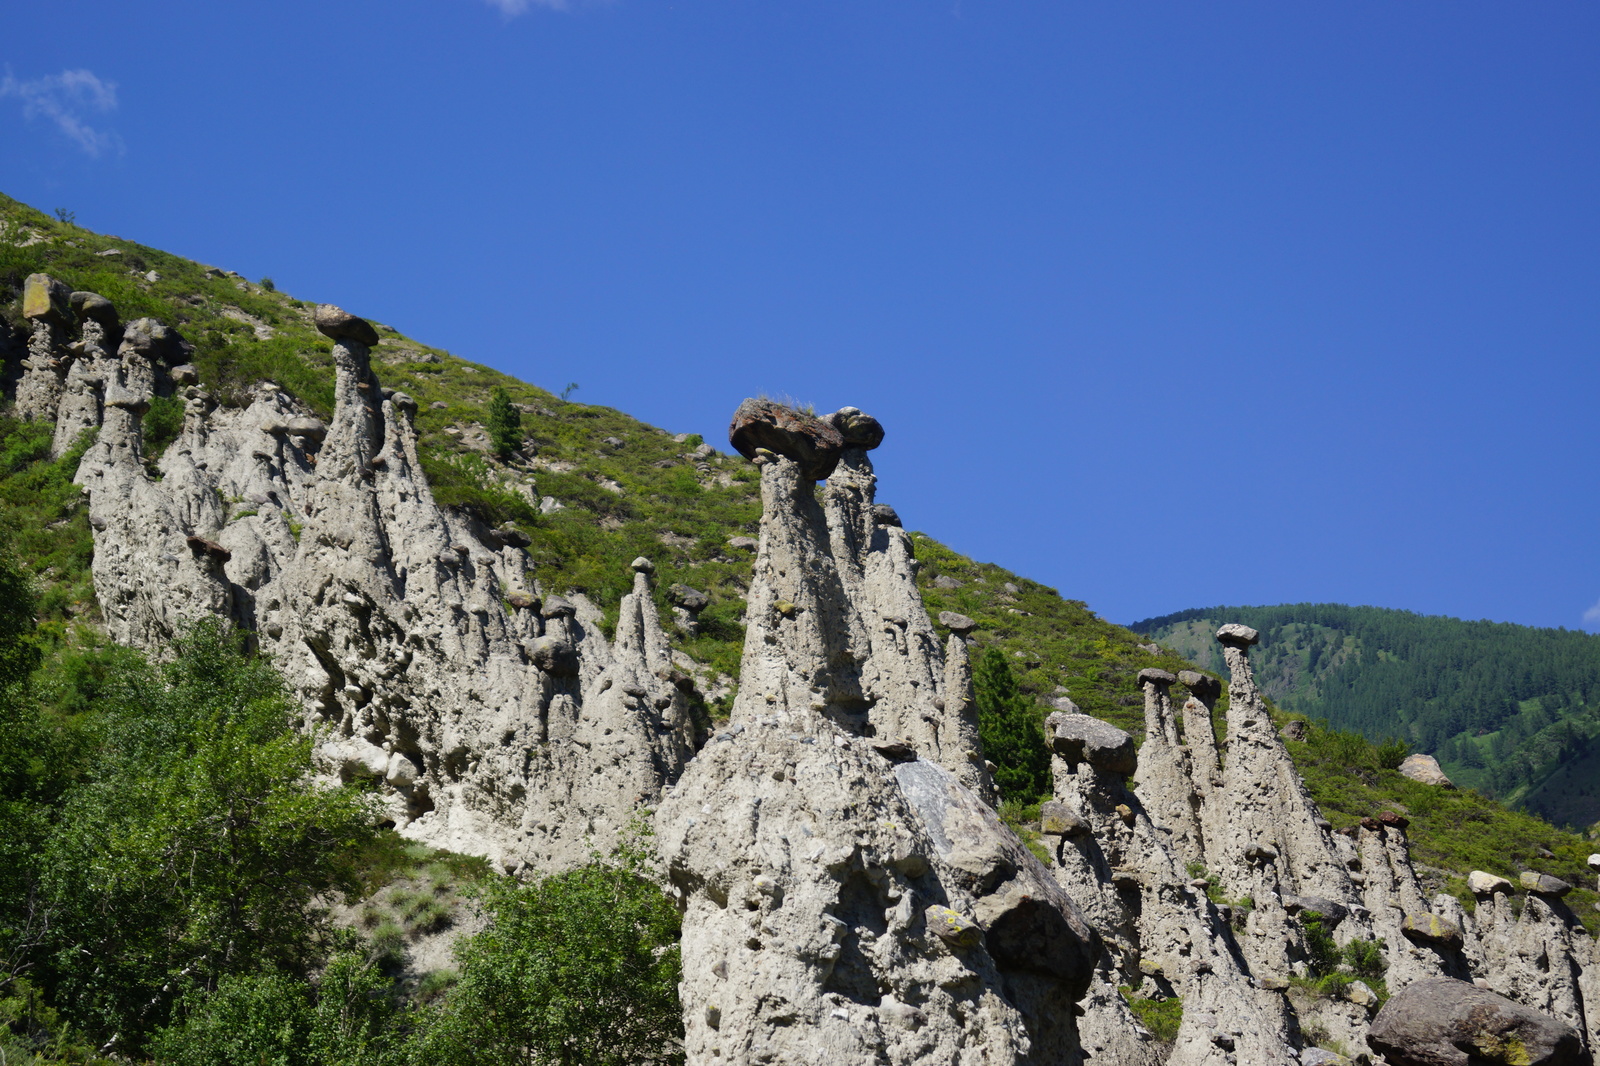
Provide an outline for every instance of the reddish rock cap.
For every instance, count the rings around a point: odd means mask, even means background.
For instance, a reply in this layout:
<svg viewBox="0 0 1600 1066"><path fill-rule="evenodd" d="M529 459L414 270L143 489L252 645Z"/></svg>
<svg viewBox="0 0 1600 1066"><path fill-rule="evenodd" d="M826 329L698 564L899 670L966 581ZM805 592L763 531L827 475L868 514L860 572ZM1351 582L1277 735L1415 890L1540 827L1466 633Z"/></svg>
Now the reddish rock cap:
<svg viewBox="0 0 1600 1066"><path fill-rule="evenodd" d="M835 469L845 442L839 431L827 422L774 401L752 398L744 401L734 413L729 429L730 444L745 458L754 460L761 448L793 460L799 465L803 476L810 480L820 480L829 476Z"/></svg>

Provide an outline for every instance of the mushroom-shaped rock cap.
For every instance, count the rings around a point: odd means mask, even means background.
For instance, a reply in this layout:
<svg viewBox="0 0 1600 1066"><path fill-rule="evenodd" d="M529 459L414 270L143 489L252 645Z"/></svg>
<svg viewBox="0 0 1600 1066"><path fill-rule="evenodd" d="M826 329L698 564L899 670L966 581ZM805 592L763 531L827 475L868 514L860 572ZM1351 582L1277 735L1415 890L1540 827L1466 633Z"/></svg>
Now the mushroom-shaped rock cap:
<svg viewBox="0 0 1600 1066"><path fill-rule="evenodd" d="M884 438L884 429L877 419L853 407L845 407L827 417L827 421L838 430L846 445L871 450L877 448Z"/></svg>
<svg viewBox="0 0 1600 1066"><path fill-rule="evenodd" d="M28 276L24 281L23 302L23 315L30 320L41 320L63 325L70 319L70 287L47 274L37 273Z"/></svg>
<svg viewBox="0 0 1600 1066"><path fill-rule="evenodd" d="M648 558L641 556L635 558L630 565L635 572L646 574L650 574L654 572L656 568L655 564Z"/></svg>
<svg viewBox="0 0 1600 1066"><path fill-rule="evenodd" d="M1514 887L1508 879L1483 871L1475 870L1470 872L1466 882L1470 891L1477 895L1487 896L1496 893L1510 893Z"/></svg>
<svg viewBox="0 0 1600 1066"><path fill-rule="evenodd" d="M1155 668L1145 668L1140 670L1137 679L1141 685L1149 683L1161 685L1169 685L1177 680L1176 675L1163 669Z"/></svg>
<svg viewBox="0 0 1600 1066"><path fill-rule="evenodd" d="M287 432L292 435L320 441L326 437L327 427L320 419L304 416L291 419L287 424Z"/></svg>
<svg viewBox="0 0 1600 1066"><path fill-rule="evenodd" d="M803 476L812 481L828 477L836 467L844 442L838 430L825 421L770 400L746 399L734 413L729 429L729 442L745 458L754 460L763 448L792 460L799 465Z"/></svg>
<svg viewBox="0 0 1600 1066"><path fill-rule="evenodd" d="M1520 883L1523 888L1534 893L1557 896L1563 896L1570 892L1572 886L1566 882L1553 876L1532 871L1523 871L1520 876Z"/></svg>
<svg viewBox="0 0 1600 1066"><path fill-rule="evenodd" d="M710 598L707 593L693 588L685 584L677 583L670 586L667 592L668 599L671 603L692 613L700 611L709 605Z"/></svg>
<svg viewBox="0 0 1600 1066"><path fill-rule="evenodd" d="M575 607L567 598L557 595L552 595L545 600L541 611L541 616L547 619L557 617L571 617L575 615Z"/></svg>
<svg viewBox="0 0 1600 1066"><path fill-rule="evenodd" d="M941 611L938 616L938 622L956 634L965 635L977 627L977 622L968 616L956 612L946 611Z"/></svg>
<svg viewBox="0 0 1600 1066"><path fill-rule="evenodd" d="M903 524L897 512L891 505L880 503L875 503L872 509L873 519L876 525L902 528Z"/></svg>
<svg viewBox="0 0 1600 1066"><path fill-rule="evenodd" d="M1220 694L1220 680L1196 671L1181 671L1177 679L1197 697L1203 700L1213 698Z"/></svg>
<svg viewBox="0 0 1600 1066"><path fill-rule="evenodd" d="M158 356L176 347L176 334L154 318L147 317L134 320L128 324L123 334L123 347L149 357Z"/></svg>
<svg viewBox="0 0 1600 1066"><path fill-rule="evenodd" d="M351 340L369 347L378 344L378 336L374 327L367 321L331 304L319 304L315 310L314 321L317 329L325 335L336 340Z"/></svg>
<svg viewBox="0 0 1600 1066"><path fill-rule="evenodd" d="M116 324L118 317L114 304L107 298L96 293L85 291L73 291L70 296L70 304L80 318L91 319L109 327Z"/></svg>
<svg viewBox="0 0 1600 1066"><path fill-rule="evenodd" d="M1236 623L1224 624L1217 632L1216 638L1219 642L1240 647L1248 647L1259 642L1259 634L1255 629Z"/></svg>
<svg viewBox="0 0 1600 1066"><path fill-rule="evenodd" d="M1107 723L1086 715L1056 712L1047 717L1046 724L1052 731L1052 749L1071 762L1088 762L1097 769L1124 774L1132 774L1137 766L1135 745L1131 735Z"/></svg>

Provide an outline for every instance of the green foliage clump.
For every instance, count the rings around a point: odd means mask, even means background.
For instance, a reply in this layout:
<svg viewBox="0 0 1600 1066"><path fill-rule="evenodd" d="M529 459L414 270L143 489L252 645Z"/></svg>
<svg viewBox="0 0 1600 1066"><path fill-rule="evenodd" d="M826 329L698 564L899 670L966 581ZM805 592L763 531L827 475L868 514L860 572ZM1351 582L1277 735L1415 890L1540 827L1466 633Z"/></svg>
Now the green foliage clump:
<svg viewBox="0 0 1600 1066"><path fill-rule="evenodd" d="M1130 986L1120 986L1119 991L1141 1024L1161 1043L1170 1044L1175 1041L1182 1024L1183 1006L1181 998L1175 996L1167 998L1140 998Z"/></svg>
<svg viewBox="0 0 1600 1066"><path fill-rule="evenodd" d="M547 1063L563 1066L617 1066L645 1062L683 1062L682 1027L677 987L680 976L678 911L649 878L645 850L635 841L622 845L610 859L522 884L506 880L488 882L483 898L489 926L457 947L460 978L419 1028L417 1060L448 1065Z"/></svg>
<svg viewBox="0 0 1600 1066"><path fill-rule="evenodd" d="M1026 804L1048 798L1051 792L1050 757L1041 726L1041 715L1036 702L1021 692L1004 653L992 645L978 658L973 671L975 698L984 753L996 766L994 774L996 784L1003 797Z"/></svg>
<svg viewBox="0 0 1600 1066"><path fill-rule="evenodd" d="M496 386L491 392L487 420L487 429L494 454L501 459L508 459L521 444L521 414L512 403L509 392L504 386Z"/></svg>
<svg viewBox="0 0 1600 1066"><path fill-rule="evenodd" d="M71 1022L100 1041L118 1033L118 1050L135 1052L183 988L213 989L225 977L271 970L305 974L319 958L327 929L324 898L357 888L349 859L370 832L375 814L368 797L348 789L321 789L312 782L311 738L290 728L294 707L273 667L241 651L236 638L219 623L208 621L178 640L172 661L158 667L129 652L110 659L91 722L71 735L76 745L57 766L37 771L31 790L8 783L7 806L20 805L34 848L6 880L7 946L14 973L28 972ZM20 699L11 711L27 731L52 737L49 719Z"/></svg>
<svg viewBox="0 0 1600 1066"><path fill-rule="evenodd" d="M158 396L151 400L150 407L142 419L143 442L147 459L152 461L160 455L170 443L176 439L183 427L185 412L184 402L176 396Z"/></svg>
<svg viewBox="0 0 1600 1066"><path fill-rule="evenodd" d="M353 952L335 955L315 982L279 972L228 975L212 989L191 989L179 1003L173 1023L160 1030L150 1044L155 1061L180 1066L403 1066L404 1014L397 1003L392 982L381 970Z"/></svg>

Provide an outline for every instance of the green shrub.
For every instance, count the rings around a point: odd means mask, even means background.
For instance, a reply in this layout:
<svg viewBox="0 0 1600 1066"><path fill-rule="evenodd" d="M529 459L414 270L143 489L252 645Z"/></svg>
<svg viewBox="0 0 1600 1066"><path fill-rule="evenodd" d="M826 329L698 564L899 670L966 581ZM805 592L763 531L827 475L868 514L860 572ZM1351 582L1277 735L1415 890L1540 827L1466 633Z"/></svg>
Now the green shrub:
<svg viewBox="0 0 1600 1066"><path fill-rule="evenodd" d="M155 461L180 433L184 425L185 406L182 400L175 396L154 397L142 420L144 450L147 461Z"/></svg>
<svg viewBox="0 0 1600 1066"><path fill-rule="evenodd" d="M1181 1027L1183 1015L1183 1001L1176 996L1164 999L1137 997L1131 987L1122 986L1119 991L1141 1024L1159 1041L1170 1044L1175 1040Z"/></svg>
<svg viewBox="0 0 1600 1066"><path fill-rule="evenodd" d="M645 851L637 841L623 843L608 861L524 883L504 879L488 882L483 896L489 926L457 946L459 981L423 1019L412 1054L421 1062L478 1066L534 1062L565 1066L622 1066L626 1064L683 1062L682 1027L677 987L680 976L677 910L647 875Z"/></svg>

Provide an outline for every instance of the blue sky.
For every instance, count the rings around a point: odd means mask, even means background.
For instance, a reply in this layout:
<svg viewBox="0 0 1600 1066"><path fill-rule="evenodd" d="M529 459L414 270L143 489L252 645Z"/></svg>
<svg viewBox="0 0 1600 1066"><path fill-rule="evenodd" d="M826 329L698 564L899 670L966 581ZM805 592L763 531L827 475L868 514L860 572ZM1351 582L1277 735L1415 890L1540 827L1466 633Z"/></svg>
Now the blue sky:
<svg viewBox="0 0 1600 1066"><path fill-rule="evenodd" d="M909 0L548 3L422 0L345 4L14 4L0 48L0 190L42 208L69 207L83 224L246 273L306 299L335 302L451 351L668 428L719 440L739 399L760 391L875 412L890 432L878 456L881 495L915 528L1049 584L1117 622L1212 603L1335 601L1600 630L1600 194L1600 7L1584 3L916 3Z"/></svg>

